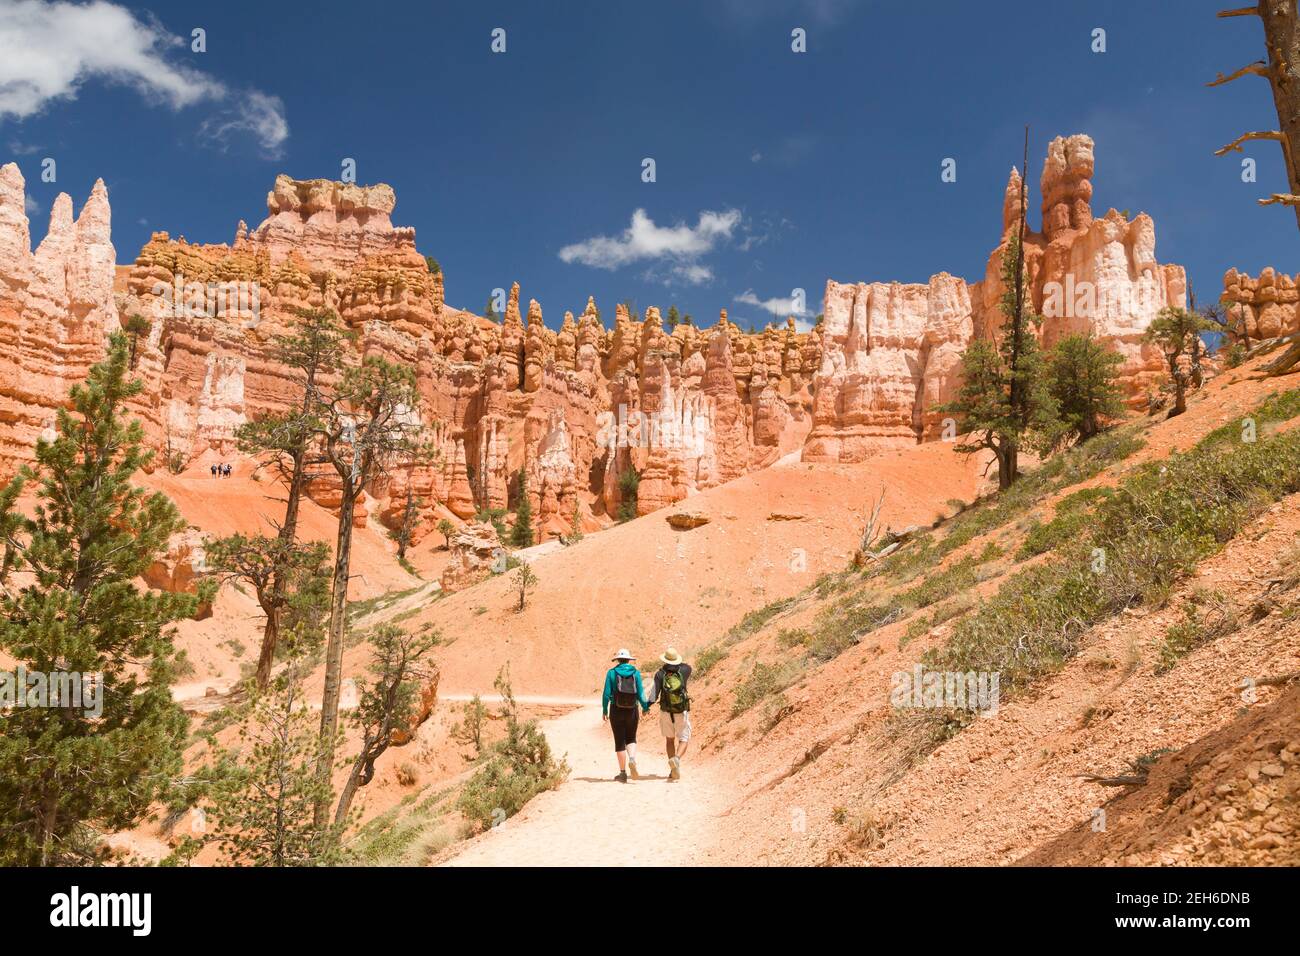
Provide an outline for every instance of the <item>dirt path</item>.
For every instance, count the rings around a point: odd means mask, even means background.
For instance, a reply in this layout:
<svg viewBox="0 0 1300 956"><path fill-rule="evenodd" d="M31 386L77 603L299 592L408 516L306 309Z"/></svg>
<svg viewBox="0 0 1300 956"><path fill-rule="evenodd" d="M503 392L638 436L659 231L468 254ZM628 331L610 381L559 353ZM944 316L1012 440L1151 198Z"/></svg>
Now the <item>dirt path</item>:
<svg viewBox="0 0 1300 956"><path fill-rule="evenodd" d="M668 784L664 742L657 731L657 709L641 719L637 759L643 779L622 785L612 778L617 771L609 726L601 721L599 701L587 699L572 712L541 724L555 753L565 756L571 768L569 779L557 789L534 798L519 815L470 842L444 866L601 866L705 863L714 857L715 817L728 806L729 787L706 766L698 766L693 752L684 760L682 780ZM671 861L664 856L671 847Z"/></svg>

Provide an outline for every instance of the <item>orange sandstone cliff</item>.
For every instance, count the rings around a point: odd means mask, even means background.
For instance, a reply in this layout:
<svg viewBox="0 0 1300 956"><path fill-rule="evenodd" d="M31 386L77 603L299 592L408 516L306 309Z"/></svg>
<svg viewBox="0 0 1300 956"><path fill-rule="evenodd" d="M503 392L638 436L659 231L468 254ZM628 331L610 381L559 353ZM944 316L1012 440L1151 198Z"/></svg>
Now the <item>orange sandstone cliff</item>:
<svg viewBox="0 0 1300 956"><path fill-rule="evenodd" d="M465 520L484 509L511 507L525 487L543 538L597 525L627 510L621 477L633 469L639 476L635 513L644 514L799 452L806 461L860 461L887 447L937 438L944 425L936 407L956 396L962 352L974 336L991 336L1000 325L1001 259L1019 216L1021 177L1014 168L1004 197L1001 236L980 282L939 273L925 283L827 283L822 322L808 333L788 323L745 335L722 314L712 329L681 324L669 332L653 306L639 322L620 304L607 328L594 301L549 329L536 299L523 310L515 283L500 324L446 304L442 272L431 271L410 227L393 226L393 189L277 176L261 225L238 224L231 244L195 244L155 232L130 267L115 268L107 193L100 181L75 221L67 195L54 202L48 236L32 253L21 173L13 164L0 168L0 478L30 458L35 437L48 430L68 390L103 353L107 336L136 314L148 323L136 342L136 373L146 385L135 406L154 443L172 458L201 465L235 454L235 430L250 419L286 408L299 392L293 374L274 359L273 344L301 308L332 308L356 336L351 362L373 353L414 368L421 402L412 413L428 426L436 454L400 464L367 494L358 521L372 514L390 526L400 521L408 493ZM1182 267L1158 264L1151 218L1091 214L1093 141L1078 135L1051 141L1041 177L1042 221L1025 241L1029 287L1047 347L1070 332L1090 330L1124 354L1123 378L1131 393L1140 394L1161 371L1160 354L1140 338L1158 309L1186 301ZM1286 324L1260 303L1282 300L1293 317L1294 283L1282 276L1273 300L1263 277L1228 285L1251 310L1255 327ZM327 477L311 483L312 496L329 508L338 492Z"/></svg>

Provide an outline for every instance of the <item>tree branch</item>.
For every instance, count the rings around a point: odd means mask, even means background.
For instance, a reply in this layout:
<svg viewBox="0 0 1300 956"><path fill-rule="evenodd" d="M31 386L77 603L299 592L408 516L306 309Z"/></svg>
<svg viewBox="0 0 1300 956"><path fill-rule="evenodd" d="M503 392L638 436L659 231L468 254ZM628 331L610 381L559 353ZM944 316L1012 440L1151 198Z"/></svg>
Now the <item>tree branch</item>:
<svg viewBox="0 0 1300 956"><path fill-rule="evenodd" d="M1274 193L1270 198L1257 200L1257 203L1264 206L1274 204L1281 204L1293 206L1300 205L1300 196L1293 194L1284 194Z"/></svg>
<svg viewBox="0 0 1300 956"><path fill-rule="evenodd" d="M1283 135L1278 131L1255 131L1243 134L1235 140L1216 151L1214 155L1222 156L1231 151L1242 151L1241 144L1250 140L1271 140L1285 142Z"/></svg>
<svg viewBox="0 0 1300 956"><path fill-rule="evenodd" d="M1214 87L1222 85L1249 74L1267 77L1272 73L1264 60L1259 60L1245 66L1226 76L1221 72L1217 73L1215 80L1207 83L1207 87Z"/></svg>
<svg viewBox="0 0 1300 956"><path fill-rule="evenodd" d="M1260 16L1260 11L1258 5L1256 6L1220 11L1216 14L1216 18L1228 18L1242 16Z"/></svg>

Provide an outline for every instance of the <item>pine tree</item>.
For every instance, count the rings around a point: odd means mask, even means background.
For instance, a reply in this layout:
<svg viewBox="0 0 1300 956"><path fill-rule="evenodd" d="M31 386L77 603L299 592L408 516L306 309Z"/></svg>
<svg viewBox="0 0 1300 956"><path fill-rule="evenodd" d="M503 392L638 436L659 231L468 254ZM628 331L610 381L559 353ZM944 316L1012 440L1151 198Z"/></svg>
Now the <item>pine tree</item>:
<svg viewBox="0 0 1300 956"><path fill-rule="evenodd" d="M521 469L519 476L519 500L516 511L516 517L511 532L510 543L516 547L526 548L532 546L534 542L534 532L531 521L531 504L527 486L526 476Z"/></svg>
<svg viewBox="0 0 1300 956"><path fill-rule="evenodd" d="M346 825L356 791L373 781L376 761L399 739L396 735L408 729L415 718L420 684L436 674L437 666L424 663L427 654L442 641L437 630L427 630L412 634L390 624L378 627L370 639L373 650L371 663L372 683L359 682L360 699L353 720L359 732L360 748L341 794L334 818L335 826Z"/></svg>
<svg viewBox="0 0 1300 956"><path fill-rule="evenodd" d="M618 476L619 498L620 502L617 512L617 519L620 523L636 518L640 476L634 467L630 466Z"/></svg>
<svg viewBox="0 0 1300 956"><path fill-rule="evenodd" d="M1199 370L1199 364L1203 346L1200 338L1201 332L1214 331L1214 324L1195 312L1180 308L1168 307L1160 311L1148 327L1144 338L1160 347L1168 365L1175 402L1167 417L1173 417L1186 411L1186 394ZM1184 368L1184 357L1188 362Z"/></svg>
<svg viewBox="0 0 1300 956"><path fill-rule="evenodd" d="M240 449L246 453L271 456L287 476L287 493L284 518L277 533L281 556L288 558L293 552L301 501L308 479L312 444L320 427L321 405L321 381L341 364L344 345L350 337L333 311L300 309L293 332L273 339L273 354L278 361L300 374L302 393L297 406L284 414L265 417L242 426L236 434ZM285 604L289 567L273 568L266 600L262 605L267 614L255 677L256 687L267 686L277 645L281 613Z"/></svg>
<svg viewBox="0 0 1300 956"><path fill-rule="evenodd" d="M455 532L455 525L449 520L443 517L438 523L436 527L437 532L444 537L444 550L450 550L450 535Z"/></svg>
<svg viewBox="0 0 1300 956"><path fill-rule="evenodd" d="M139 589L135 580L165 552L169 537L186 526L172 503L160 493L147 493L131 484L131 477L150 462L139 421L124 419L124 404L142 390L140 381L128 381L129 346L125 335L113 335L108 353L70 393L71 408L58 409L55 439L37 442L35 469L25 469L0 492L0 528L5 534L5 569L21 571L20 583L6 581L0 596L0 648L34 675L82 675L83 697L79 707L65 698L56 706L25 706L0 709L0 863L11 866L85 863L87 826L121 830L137 824L179 771L188 721L169 693L176 660L171 625L195 613L199 597ZM19 496L35 482L35 506L29 518L17 509ZM85 696L90 675L97 675L95 694Z"/></svg>
<svg viewBox="0 0 1300 956"><path fill-rule="evenodd" d="M129 317L123 327L129 338L129 367L134 369L137 363L138 345L140 336L149 334L151 330L151 325L145 317L135 312Z"/></svg>
<svg viewBox="0 0 1300 956"><path fill-rule="evenodd" d="M1047 369L1035 333L1043 320L1030 308L1023 248L1026 227L1027 191L1022 179L1019 207L1020 211L1016 232L1009 238L1000 267L1004 291L999 307L1006 319L995 344L982 340L972 343L962 358L964 382L956 400L939 409L957 415L959 433L970 433L973 439L955 447L965 453L992 450L998 465L999 489L1008 488L1019 476L1019 454L1022 449L1046 451L1058 444L1061 426L1049 384ZM1029 126L1025 128L1024 162L1027 169Z"/></svg>
<svg viewBox="0 0 1300 956"><path fill-rule="evenodd" d="M1125 410L1122 392L1117 383L1118 368L1123 364L1123 356L1086 333L1067 336L1059 341L1049 356L1052 394L1057 404L1060 418L1066 432L1075 435L1079 441L1085 441L1103 430L1105 420L1120 418Z"/></svg>
<svg viewBox="0 0 1300 956"><path fill-rule="evenodd" d="M568 541L572 543L582 540L584 536L581 519L579 504L575 500Z"/></svg>
<svg viewBox="0 0 1300 956"><path fill-rule="evenodd" d="M962 357L963 384L955 401L939 409L956 415L958 433L970 433L971 439L955 447L962 453L992 450L998 465L999 488L1008 488L1019 476L1019 452L1024 449L1045 451L1057 444L1059 433L1056 404L1050 390L1046 364L1034 331L1041 320L1028 309L1021 282L1016 279L1017 270L1023 268L1018 239L1012 236L1004 253L1002 277L1006 288L1001 304L1006 320L995 342L980 339L972 343Z"/></svg>
<svg viewBox="0 0 1300 956"><path fill-rule="evenodd" d="M356 502L371 482L383 475L396 458L417 453L418 427L408 415L418 400L412 369L370 355L358 366L345 371L330 401L321 403L318 438L340 481L340 499L320 727L322 745L316 773L319 787L315 821L318 827L326 824L330 798L328 794L339 723L338 711L347 623L347 592L350 576L353 524Z"/></svg>
<svg viewBox="0 0 1300 956"><path fill-rule="evenodd" d="M397 557L400 563L406 560L406 551L410 544L417 522L418 512L423 504L423 500L415 495L408 475L408 481L406 498L398 528L393 530L390 536L398 544Z"/></svg>
<svg viewBox="0 0 1300 956"><path fill-rule="evenodd" d="M209 773L215 781L206 796L213 827L203 841L219 844L228 864L246 866L319 866L341 862L340 826L315 822L316 804L333 798L328 782L322 784L313 769L325 750L302 686L305 659L295 654L281 673L254 699L249 719L242 726L236 747L216 751Z"/></svg>
<svg viewBox="0 0 1300 956"><path fill-rule="evenodd" d="M322 607L327 602L330 578L326 564L330 552L326 544L285 541L280 537L236 534L209 542L205 550L207 563L219 579L248 584L265 615L277 614L277 642L272 648L273 652L281 645L287 617L294 605L309 600ZM266 668L268 679L272 660L268 659ZM255 686L266 687L266 681L255 682Z"/></svg>
<svg viewBox="0 0 1300 956"><path fill-rule="evenodd" d="M528 563L522 562L516 570L515 583L518 590L518 602L517 611L522 612L525 608L527 592L539 583L539 578Z"/></svg>

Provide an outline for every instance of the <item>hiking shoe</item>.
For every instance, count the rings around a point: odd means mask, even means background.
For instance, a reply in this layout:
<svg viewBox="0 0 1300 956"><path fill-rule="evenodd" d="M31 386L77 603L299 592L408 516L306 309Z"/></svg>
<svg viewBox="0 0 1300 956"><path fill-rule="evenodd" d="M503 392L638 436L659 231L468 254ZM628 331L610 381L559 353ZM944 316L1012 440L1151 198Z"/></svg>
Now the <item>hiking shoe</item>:
<svg viewBox="0 0 1300 956"><path fill-rule="evenodd" d="M680 779L680 758L674 757L669 760L670 767L669 778L671 780L676 780Z"/></svg>
<svg viewBox="0 0 1300 956"><path fill-rule="evenodd" d="M615 781L622 783L628 783L628 776L626 772L621 772L615 776Z"/></svg>
<svg viewBox="0 0 1300 956"><path fill-rule="evenodd" d="M640 779L640 777L635 760L629 760L628 769L630 776L633 780Z"/></svg>

